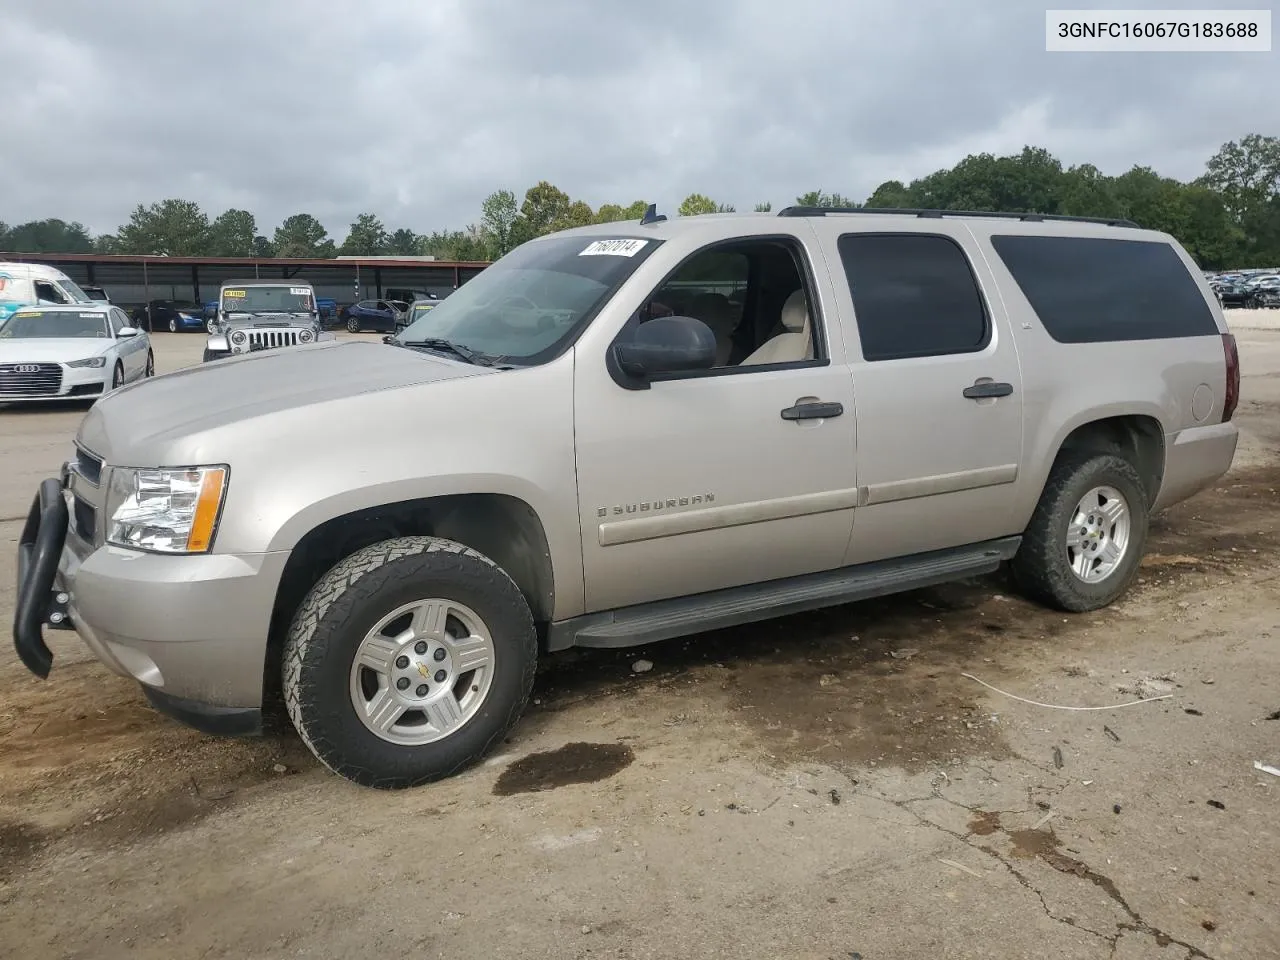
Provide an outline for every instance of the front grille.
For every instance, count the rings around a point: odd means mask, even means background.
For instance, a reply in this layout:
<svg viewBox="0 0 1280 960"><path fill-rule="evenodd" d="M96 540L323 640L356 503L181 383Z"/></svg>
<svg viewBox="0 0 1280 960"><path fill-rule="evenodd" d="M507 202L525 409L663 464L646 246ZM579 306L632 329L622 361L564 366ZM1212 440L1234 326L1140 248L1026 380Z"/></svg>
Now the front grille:
<svg viewBox="0 0 1280 960"><path fill-rule="evenodd" d="M78 496L73 496L73 513L76 532L79 537L87 543L95 543L96 531L96 508L82 499Z"/></svg>
<svg viewBox="0 0 1280 960"><path fill-rule="evenodd" d="M61 365L54 363L0 364L0 397L45 396L56 396L61 392L63 372Z"/></svg>
<svg viewBox="0 0 1280 960"><path fill-rule="evenodd" d="M299 329L285 328L277 328L275 329L252 329L246 331L249 338L249 349L253 351L298 345Z"/></svg>

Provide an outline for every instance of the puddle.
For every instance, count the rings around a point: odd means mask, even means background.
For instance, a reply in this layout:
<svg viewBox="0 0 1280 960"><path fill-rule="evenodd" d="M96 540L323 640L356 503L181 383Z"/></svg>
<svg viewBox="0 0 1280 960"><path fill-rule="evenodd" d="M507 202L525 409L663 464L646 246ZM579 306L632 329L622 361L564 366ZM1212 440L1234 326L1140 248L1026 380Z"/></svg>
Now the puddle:
<svg viewBox="0 0 1280 960"><path fill-rule="evenodd" d="M615 775L633 762L635 752L626 744L577 742L568 744L555 750L531 754L514 762L498 777L492 792L496 796L545 791L568 785L598 782Z"/></svg>
<svg viewBox="0 0 1280 960"><path fill-rule="evenodd" d="M970 833L977 836L989 836L1002 828L999 814L992 812L978 812L968 824Z"/></svg>

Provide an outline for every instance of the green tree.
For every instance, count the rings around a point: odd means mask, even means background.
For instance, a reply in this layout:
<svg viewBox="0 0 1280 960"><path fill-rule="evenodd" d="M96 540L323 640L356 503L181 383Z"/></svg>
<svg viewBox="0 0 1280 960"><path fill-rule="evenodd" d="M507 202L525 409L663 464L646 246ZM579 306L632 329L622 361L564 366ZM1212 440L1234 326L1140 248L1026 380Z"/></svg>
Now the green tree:
<svg viewBox="0 0 1280 960"><path fill-rule="evenodd" d="M1280 195L1280 137L1250 134L1240 140L1228 142L1208 161L1202 183L1222 194L1229 210L1239 220L1243 220L1264 210L1271 199Z"/></svg>
<svg viewBox="0 0 1280 960"><path fill-rule="evenodd" d="M390 238L381 220L373 214L362 212L350 226L348 235L341 246L340 251L343 255L354 256L379 256L387 253Z"/></svg>
<svg viewBox="0 0 1280 960"><path fill-rule="evenodd" d="M251 256L254 252L254 242L257 235L256 220L252 213L244 210L230 209L218 216L211 224L209 238L208 253L213 256L222 257L232 257Z"/></svg>
<svg viewBox="0 0 1280 960"><path fill-rule="evenodd" d="M275 230L272 243L276 256L284 258L326 258L333 257L335 253L335 246L323 225L310 214L301 213L288 217Z"/></svg>
<svg viewBox="0 0 1280 960"><path fill-rule="evenodd" d="M513 231L519 238L519 242L551 232L554 228L554 224L565 219L572 204L570 197L558 188L546 181L542 181L528 189L521 207L520 216L513 224Z"/></svg>
<svg viewBox="0 0 1280 960"><path fill-rule="evenodd" d="M520 214L514 192L501 188L487 196L482 203L481 225L486 233L492 249L491 254L495 259L504 255L513 248L513 228Z"/></svg>
<svg viewBox="0 0 1280 960"><path fill-rule="evenodd" d="M422 239L421 248L424 255L433 256L440 260L449 261L484 261L489 259L490 239L480 225L472 225L464 230L437 231Z"/></svg>
<svg viewBox="0 0 1280 960"><path fill-rule="evenodd" d="M33 221L6 228L0 235L0 249L24 253L88 253L93 251L93 241L87 229L79 222L68 223L60 219L51 219Z"/></svg>
<svg viewBox="0 0 1280 960"><path fill-rule="evenodd" d="M860 205L838 193L829 194L819 190L814 190L797 197L796 205L801 206L827 208L842 207L856 207Z"/></svg>
<svg viewBox="0 0 1280 960"><path fill-rule="evenodd" d="M642 218L649 203L643 200L638 200L625 207L615 204L604 204L595 212L594 223L608 223L626 221L637 221Z"/></svg>
<svg viewBox="0 0 1280 960"><path fill-rule="evenodd" d="M387 248L387 253L399 256L420 256L422 238L412 230L405 228L400 228L393 232L388 239Z"/></svg>
<svg viewBox="0 0 1280 960"><path fill-rule="evenodd" d="M252 250L253 256L263 258L271 258L276 256L275 247L271 240L262 235L256 235L253 240Z"/></svg>
<svg viewBox="0 0 1280 960"><path fill-rule="evenodd" d="M865 206L871 208L886 208L895 209L912 208L915 204L910 190L899 181L891 180L880 184L866 201Z"/></svg>
<svg viewBox="0 0 1280 960"><path fill-rule="evenodd" d="M759 213L768 213L772 211L772 206L771 202L761 202L754 205L754 212Z"/></svg>
<svg viewBox="0 0 1280 960"><path fill-rule="evenodd" d="M206 215L195 202L170 198L149 206L137 205L127 223L120 227L117 236L120 251L126 253L177 256L203 256L208 254L210 235L210 225Z"/></svg>
<svg viewBox="0 0 1280 960"><path fill-rule="evenodd" d="M1108 217L1124 217L1124 205L1117 194L1115 179L1104 175L1093 164L1083 164L1066 170L1061 179L1057 212L1073 216Z"/></svg>
<svg viewBox="0 0 1280 960"><path fill-rule="evenodd" d="M589 204L579 200L571 203L559 218L552 223L552 230L555 231L588 225L595 222L596 215Z"/></svg>
<svg viewBox="0 0 1280 960"><path fill-rule="evenodd" d="M718 205L708 197L699 193L693 193L686 197L679 206L678 215L682 217L712 214L720 211Z"/></svg>

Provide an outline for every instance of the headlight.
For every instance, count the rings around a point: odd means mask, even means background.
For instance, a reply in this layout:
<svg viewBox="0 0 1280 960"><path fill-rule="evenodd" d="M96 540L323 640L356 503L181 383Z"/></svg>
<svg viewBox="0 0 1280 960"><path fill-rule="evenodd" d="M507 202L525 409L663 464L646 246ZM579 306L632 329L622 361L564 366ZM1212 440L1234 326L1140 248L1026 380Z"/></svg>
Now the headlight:
<svg viewBox="0 0 1280 960"><path fill-rule="evenodd" d="M298 335L299 342L304 343L310 343L314 337L313 331L304 329Z"/></svg>
<svg viewBox="0 0 1280 960"><path fill-rule="evenodd" d="M246 341L246 334L242 331L237 331L232 333L230 338L233 343L242 344Z"/></svg>
<svg viewBox="0 0 1280 960"><path fill-rule="evenodd" d="M105 356L98 356L69 362L65 365L72 368L101 368L105 366L106 359Z"/></svg>
<svg viewBox="0 0 1280 960"><path fill-rule="evenodd" d="M172 469L146 469L112 468L106 504L108 515L107 541L112 544L154 552L178 554L207 552L211 547L227 485L229 467L220 465Z"/></svg>

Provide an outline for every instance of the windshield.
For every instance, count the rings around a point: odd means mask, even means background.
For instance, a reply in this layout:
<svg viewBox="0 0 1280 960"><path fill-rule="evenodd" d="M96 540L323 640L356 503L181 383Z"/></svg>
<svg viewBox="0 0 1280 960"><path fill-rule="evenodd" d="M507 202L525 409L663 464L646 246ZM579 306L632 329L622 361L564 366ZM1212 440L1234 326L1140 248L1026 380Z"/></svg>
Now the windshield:
<svg viewBox="0 0 1280 960"><path fill-rule="evenodd" d="M80 302L93 302L92 298L82 289L76 284L68 278L64 276L59 281L62 287L71 297Z"/></svg>
<svg viewBox="0 0 1280 960"><path fill-rule="evenodd" d="M278 286L253 286L223 289L221 293L222 308L224 312L261 313L265 312L308 313L313 311L313 291L308 287L282 285Z"/></svg>
<svg viewBox="0 0 1280 960"><path fill-rule="evenodd" d="M104 314L88 312L82 313L63 311L35 311L30 310L16 312L0 329L0 339L108 339L106 319Z"/></svg>
<svg viewBox="0 0 1280 960"><path fill-rule="evenodd" d="M572 336L662 242L651 238L551 237L525 243L487 268L425 313L413 312L413 322L396 336L395 341L406 344L433 339L445 339L477 352L527 364L544 362L559 352L560 345Z"/></svg>

